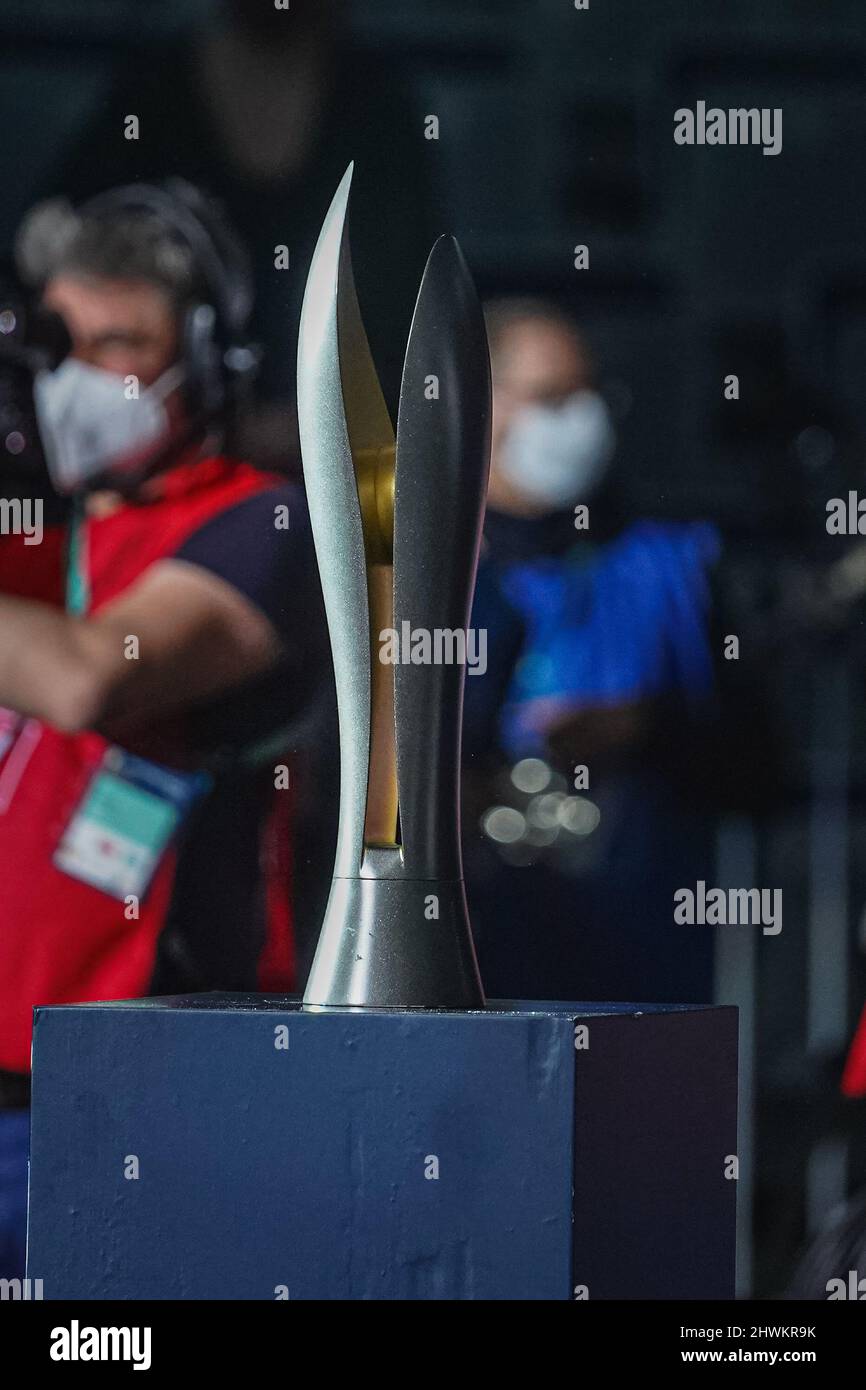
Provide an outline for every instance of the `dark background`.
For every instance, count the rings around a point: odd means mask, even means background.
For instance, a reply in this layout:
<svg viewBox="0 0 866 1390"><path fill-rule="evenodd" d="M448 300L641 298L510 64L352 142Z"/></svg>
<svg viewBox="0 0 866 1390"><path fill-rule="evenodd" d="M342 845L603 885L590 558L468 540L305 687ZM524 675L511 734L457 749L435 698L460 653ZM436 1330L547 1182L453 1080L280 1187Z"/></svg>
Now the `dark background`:
<svg viewBox="0 0 866 1390"><path fill-rule="evenodd" d="M409 95L383 223L399 222L401 180L408 200L423 196L430 230L456 233L483 292L549 291L574 309L600 357L602 386L618 413L620 482L626 507L635 514L712 518L725 536L724 596L727 630L740 635L750 679L770 708L781 772L776 793L763 810L734 809L718 825L716 882L782 887L785 929L775 938L744 926L718 932L717 998L741 1005L742 1101L740 1151L741 1293L776 1294L784 1287L802 1244L841 1199L866 1185L866 1101L844 1102L837 1091L841 1062L866 994L866 843L863 602L856 597L831 619L809 598L853 542L825 534L826 500L866 483L864 359L866 332L866 21L861 0L736 0L697 6L693 0L593 0L583 13L566 0L402 0L358 0L341 5L361 84L397 80ZM15 227L34 198L63 190L63 160L80 160L80 143L132 57L141 72L156 71L174 38L212 13L207 0L77 0L37 4L0 2L0 256L8 257ZM673 112L700 99L722 107L782 107L784 148L773 158L754 147L679 148L673 141ZM419 267L410 251L383 266L358 257L361 296L373 307L374 349L400 355ZM398 322L376 325L377 275L387 275ZM314 234L327 203L318 189L301 212ZM574 271L572 247L590 245L590 270ZM739 375L740 401L723 400L723 377ZM760 741L749 749L756 786L764 775ZM424 140L423 116L439 117L440 140ZM290 272L299 295L306 269L303 250ZM286 355L295 355L294 330L286 324Z"/></svg>

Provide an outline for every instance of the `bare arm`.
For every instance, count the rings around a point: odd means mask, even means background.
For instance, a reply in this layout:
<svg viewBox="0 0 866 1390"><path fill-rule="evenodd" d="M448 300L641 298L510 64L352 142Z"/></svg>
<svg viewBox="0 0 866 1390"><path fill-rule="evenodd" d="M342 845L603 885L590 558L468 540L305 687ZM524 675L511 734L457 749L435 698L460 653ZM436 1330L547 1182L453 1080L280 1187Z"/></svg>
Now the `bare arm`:
<svg viewBox="0 0 866 1390"><path fill-rule="evenodd" d="M165 560L153 565L134 586L91 618L76 618L42 603L0 596L0 704L69 732L104 728L119 720L126 726L180 709L235 686L267 669L275 661L280 645L271 624L253 604L223 580L198 566L179 560Z"/></svg>

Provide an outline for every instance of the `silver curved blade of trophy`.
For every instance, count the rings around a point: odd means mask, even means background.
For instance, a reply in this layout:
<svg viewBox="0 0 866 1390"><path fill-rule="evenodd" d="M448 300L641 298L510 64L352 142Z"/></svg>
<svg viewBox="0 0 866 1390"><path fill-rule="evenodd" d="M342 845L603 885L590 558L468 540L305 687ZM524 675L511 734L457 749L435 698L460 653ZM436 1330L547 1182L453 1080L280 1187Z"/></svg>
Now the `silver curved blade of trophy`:
<svg viewBox="0 0 866 1390"><path fill-rule="evenodd" d="M335 873L343 877L357 875L361 866L370 738L370 666L367 582L362 521L350 439L341 358L341 339L347 319L352 325L349 334L355 350L365 355L376 391L382 397L361 325L350 264L346 226L353 166L349 166L338 188L325 219L310 266L300 321L297 382L299 430L308 503L326 610L335 673L340 731L341 803Z"/></svg>

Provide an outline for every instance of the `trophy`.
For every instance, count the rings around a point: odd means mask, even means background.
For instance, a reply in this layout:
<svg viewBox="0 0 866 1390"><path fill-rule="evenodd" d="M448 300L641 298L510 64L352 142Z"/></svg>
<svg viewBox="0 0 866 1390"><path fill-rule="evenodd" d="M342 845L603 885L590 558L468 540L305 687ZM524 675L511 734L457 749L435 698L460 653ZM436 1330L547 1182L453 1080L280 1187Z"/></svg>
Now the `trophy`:
<svg viewBox="0 0 866 1390"><path fill-rule="evenodd" d="M327 213L311 264L302 309L298 359L298 415L306 489L329 629L337 692L341 782L338 836L332 886L303 1004L318 1007L478 1009L485 1006L466 905L460 838L460 748L466 643L489 467L491 396L489 358L481 308L457 241L444 235L432 247L417 296L402 374L396 438L362 322L353 278L347 226L352 169L350 164Z"/></svg>

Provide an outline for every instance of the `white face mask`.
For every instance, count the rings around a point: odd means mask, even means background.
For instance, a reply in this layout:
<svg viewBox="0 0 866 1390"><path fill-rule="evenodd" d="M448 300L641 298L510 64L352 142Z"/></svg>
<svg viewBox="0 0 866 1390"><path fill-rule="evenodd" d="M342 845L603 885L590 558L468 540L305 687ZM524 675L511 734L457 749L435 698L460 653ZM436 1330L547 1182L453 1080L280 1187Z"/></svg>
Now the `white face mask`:
<svg viewBox="0 0 866 1390"><path fill-rule="evenodd" d="M34 405L49 473L59 493L72 493L104 473L122 469L170 436L170 424L164 401L183 379L184 369L180 363L168 368L154 384L130 398L129 378L97 368L70 356L55 370L38 372L34 382Z"/></svg>
<svg viewBox="0 0 866 1390"><path fill-rule="evenodd" d="M515 416L503 441L501 456L502 475L531 500L552 510L568 507L586 498L600 483L614 452L615 436L608 407L602 397L593 391L583 390L570 396L558 406L541 404L524 407Z"/></svg>

